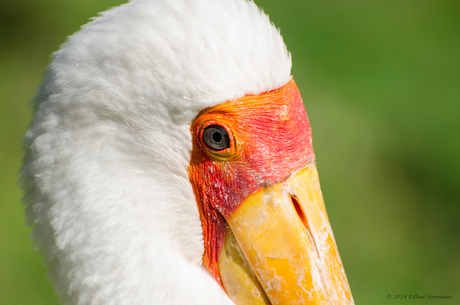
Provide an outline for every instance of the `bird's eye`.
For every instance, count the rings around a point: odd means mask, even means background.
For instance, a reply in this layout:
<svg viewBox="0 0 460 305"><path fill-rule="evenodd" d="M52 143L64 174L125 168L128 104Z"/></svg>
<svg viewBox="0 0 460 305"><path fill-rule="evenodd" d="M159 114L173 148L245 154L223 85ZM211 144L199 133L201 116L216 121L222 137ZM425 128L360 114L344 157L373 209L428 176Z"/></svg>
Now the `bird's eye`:
<svg viewBox="0 0 460 305"><path fill-rule="evenodd" d="M228 133L224 127L217 125L211 125L207 127L206 127L203 132L203 139L206 145L210 148L214 150L219 151L226 149L230 147L230 139Z"/></svg>

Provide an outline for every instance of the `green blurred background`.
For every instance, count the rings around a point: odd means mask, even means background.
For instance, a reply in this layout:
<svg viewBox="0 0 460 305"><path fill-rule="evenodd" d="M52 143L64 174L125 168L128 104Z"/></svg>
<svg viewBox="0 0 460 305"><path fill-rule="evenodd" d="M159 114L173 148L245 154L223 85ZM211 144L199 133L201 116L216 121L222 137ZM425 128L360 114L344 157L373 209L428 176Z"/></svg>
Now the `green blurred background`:
<svg viewBox="0 0 460 305"><path fill-rule="evenodd" d="M293 74L301 91L313 129L314 145L326 204L355 300L357 304L460 304L460 0L334 0L257 0L257 4L263 8L283 34L286 43L293 56ZM97 13L122 2L117 0L87 0L73 1L51 0L1 0L0 5L0 304L58 304L51 285L45 278L46 267L29 240L30 229L25 225L20 201L21 193L16 182L22 156L21 139L32 116L28 103L40 81L51 52L55 51L64 40ZM451 295L453 300L400 300L386 299L388 294Z"/></svg>

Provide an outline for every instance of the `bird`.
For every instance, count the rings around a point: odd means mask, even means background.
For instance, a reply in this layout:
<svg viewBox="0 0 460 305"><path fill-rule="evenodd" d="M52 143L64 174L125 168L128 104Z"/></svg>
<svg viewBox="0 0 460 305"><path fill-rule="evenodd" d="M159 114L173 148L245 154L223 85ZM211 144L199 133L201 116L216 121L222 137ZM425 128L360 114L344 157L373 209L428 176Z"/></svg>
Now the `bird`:
<svg viewBox="0 0 460 305"><path fill-rule="evenodd" d="M311 129L299 90L291 74L292 60L280 32L254 2L245 0L134 0L101 13L68 38L52 56L33 101L34 116L24 137L25 157L20 171L26 219L32 228L31 238L43 256L56 292L63 304L166 304L239 304L354 304L322 198L311 139Z"/></svg>

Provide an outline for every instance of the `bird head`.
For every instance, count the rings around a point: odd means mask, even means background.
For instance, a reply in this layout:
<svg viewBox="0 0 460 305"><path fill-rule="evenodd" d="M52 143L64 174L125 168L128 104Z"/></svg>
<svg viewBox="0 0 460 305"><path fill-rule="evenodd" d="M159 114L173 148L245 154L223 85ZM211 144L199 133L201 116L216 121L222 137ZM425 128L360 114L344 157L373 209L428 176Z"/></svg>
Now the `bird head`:
<svg viewBox="0 0 460 305"><path fill-rule="evenodd" d="M290 75L291 59L279 32L253 2L241 0L177 0L171 1L135 0L103 13L70 37L53 56L34 101L35 116L25 137L26 154L21 172L27 218L33 227L32 238L45 256L51 278L61 299L67 304L252 304L353 304L352 298L322 199L311 140L311 130L298 88Z"/></svg>

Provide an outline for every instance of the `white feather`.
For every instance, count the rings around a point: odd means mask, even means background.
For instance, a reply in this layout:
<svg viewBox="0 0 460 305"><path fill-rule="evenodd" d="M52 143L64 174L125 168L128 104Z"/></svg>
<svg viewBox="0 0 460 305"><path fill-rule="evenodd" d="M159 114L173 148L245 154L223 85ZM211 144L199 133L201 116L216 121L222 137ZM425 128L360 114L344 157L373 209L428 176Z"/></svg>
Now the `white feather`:
<svg viewBox="0 0 460 305"><path fill-rule="evenodd" d="M187 172L191 148L190 124L200 110L248 94L257 94L280 87L290 79L291 60L279 32L254 3L242 0L137 0L105 12L69 38L53 56L35 100L36 114L25 137L26 158L21 172L25 197L26 216L33 227L32 237L46 257L50 276L64 304L233 304L201 263L204 246L198 210Z"/></svg>

